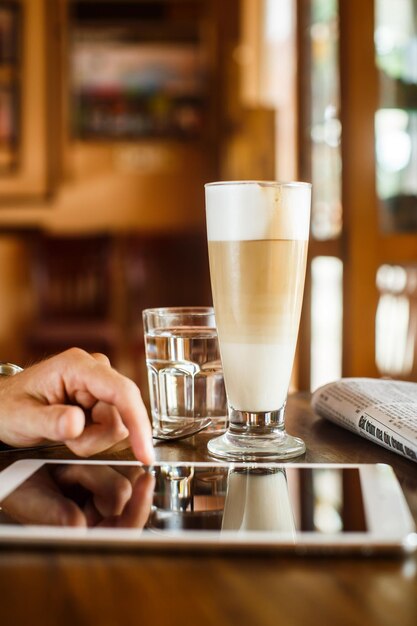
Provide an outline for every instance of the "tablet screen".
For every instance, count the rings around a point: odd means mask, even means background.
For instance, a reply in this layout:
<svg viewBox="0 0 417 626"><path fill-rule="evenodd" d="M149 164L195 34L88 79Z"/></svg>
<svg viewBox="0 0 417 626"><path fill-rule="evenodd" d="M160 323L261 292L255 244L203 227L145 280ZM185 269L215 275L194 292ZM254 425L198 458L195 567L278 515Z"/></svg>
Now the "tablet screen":
<svg viewBox="0 0 417 626"><path fill-rule="evenodd" d="M101 527L136 528L159 533L194 530L221 533L227 531L268 532L281 533L286 536L301 532L337 534L367 531L359 468L316 467L247 467L212 465L199 466L189 464L177 465L161 464L150 467L124 464L109 465L85 463L46 463L0 502L0 525L10 524L92 528Z"/></svg>

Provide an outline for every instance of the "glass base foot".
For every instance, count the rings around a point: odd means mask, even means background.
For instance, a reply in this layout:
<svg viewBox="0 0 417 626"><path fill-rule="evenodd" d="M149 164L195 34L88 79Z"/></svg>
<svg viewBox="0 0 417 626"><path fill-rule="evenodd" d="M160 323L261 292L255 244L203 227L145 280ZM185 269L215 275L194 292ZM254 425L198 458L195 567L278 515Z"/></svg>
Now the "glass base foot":
<svg viewBox="0 0 417 626"><path fill-rule="evenodd" d="M211 439L208 443L208 450L210 455L220 460L229 461L245 462L249 461L254 462L280 461L295 458L305 453L306 448L304 442L299 438L287 434L284 430L261 435L237 434L228 431L221 436Z"/></svg>

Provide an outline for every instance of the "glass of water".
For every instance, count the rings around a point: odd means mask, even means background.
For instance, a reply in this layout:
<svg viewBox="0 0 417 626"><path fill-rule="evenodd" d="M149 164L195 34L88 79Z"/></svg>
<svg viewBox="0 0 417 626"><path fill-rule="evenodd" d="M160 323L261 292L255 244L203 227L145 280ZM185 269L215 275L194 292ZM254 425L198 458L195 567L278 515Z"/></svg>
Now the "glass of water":
<svg viewBox="0 0 417 626"><path fill-rule="evenodd" d="M196 419L210 417L213 425L206 430L221 430L226 427L227 405L213 307L166 307L143 310L146 359L150 396L151 413L154 426L160 428L172 428Z"/></svg>

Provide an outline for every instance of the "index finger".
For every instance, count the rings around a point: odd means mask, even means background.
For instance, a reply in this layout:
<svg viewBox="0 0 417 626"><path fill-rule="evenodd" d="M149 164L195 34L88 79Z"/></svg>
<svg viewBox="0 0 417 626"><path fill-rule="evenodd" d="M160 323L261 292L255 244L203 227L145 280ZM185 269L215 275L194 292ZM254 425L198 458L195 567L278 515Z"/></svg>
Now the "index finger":
<svg viewBox="0 0 417 626"><path fill-rule="evenodd" d="M139 390L135 383L111 369L97 367L97 371L86 382L89 390L96 398L112 405L117 409L124 424L129 432L132 449L137 459L147 464L152 464L154 460L154 454L152 440L152 432L148 415Z"/></svg>
<svg viewBox="0 0 417 626"><path fill-rule="evenodd" d="M100 362L81 350L73 349L63 353L66 357L62 358L58 368L57 364L58 358L55 362L55 372L59 374L67 395L72 398L81 391L89 393L99 401L103 401L114 406L119 413L122 420L129 432L132 449L137 459L147 464L152 464L154 460L151 425L148 416L139 388L132 380L124 376L108 365Z"/></svg>

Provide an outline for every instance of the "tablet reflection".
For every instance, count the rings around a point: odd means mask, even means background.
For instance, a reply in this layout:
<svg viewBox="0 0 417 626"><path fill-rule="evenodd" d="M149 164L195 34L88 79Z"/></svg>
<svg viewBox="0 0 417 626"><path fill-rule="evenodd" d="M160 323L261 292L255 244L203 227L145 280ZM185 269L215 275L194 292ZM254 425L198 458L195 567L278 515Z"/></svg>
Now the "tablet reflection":
<svg viewBox="0 0 417 626"><path fill-rule="evenodd" d="M162 465L164 466L152 468L156 479L155 489L154 504L147 526L154 531L165 530L174 531L187 529L192 530L220 530L224 506L227 472L224 468L214 467L199 467Z"/></svg>
<svg viewBox="0 0 417 626"><path fill-rule="evenodd" d="M296 526L288 486L286 473L284 469L233 469L229 471L228 482L222 526L222 531L238 531L242 532L253 531L278 532L286 535L288 539L295 541Z"/></svg>
<svg viewBox="0 0 417 626"><path fill-rule="evenodd" d="M203 468L182 466L166 466L155 468L156 482L154 504L147 527L154 530L193 530L244 531L278 532L285 535L289 541L294 540L296 527L293 508L291 503L286 471L282 469L246 468L231 468L219 467Z"/></svg>
<svg viewBox="0 0 417 626"><path fill-rule="evenodd" d="M3 517L7 517L9 522L30 525L42 525L85 528L92 527L144 528L151 510L155 478L140 466L117 466L72 464L60 465L53 464L41 468L27 480L1 503Z"/></svg>
<svg viewBox="0 0 417 626"><path fill-rule="evenodd" d="M148 467L118 464L113 465L80 463L45 464L0 503L0 524L20 524L62 526L89 528L98 527L145 528L151 531L203 530L223 532L269 532L284 536L287 541L295 539L295 532L331 534L367 530L361 491L360 477L357 468L315 468L206 465L202 466L164 464Z"/></svg>

